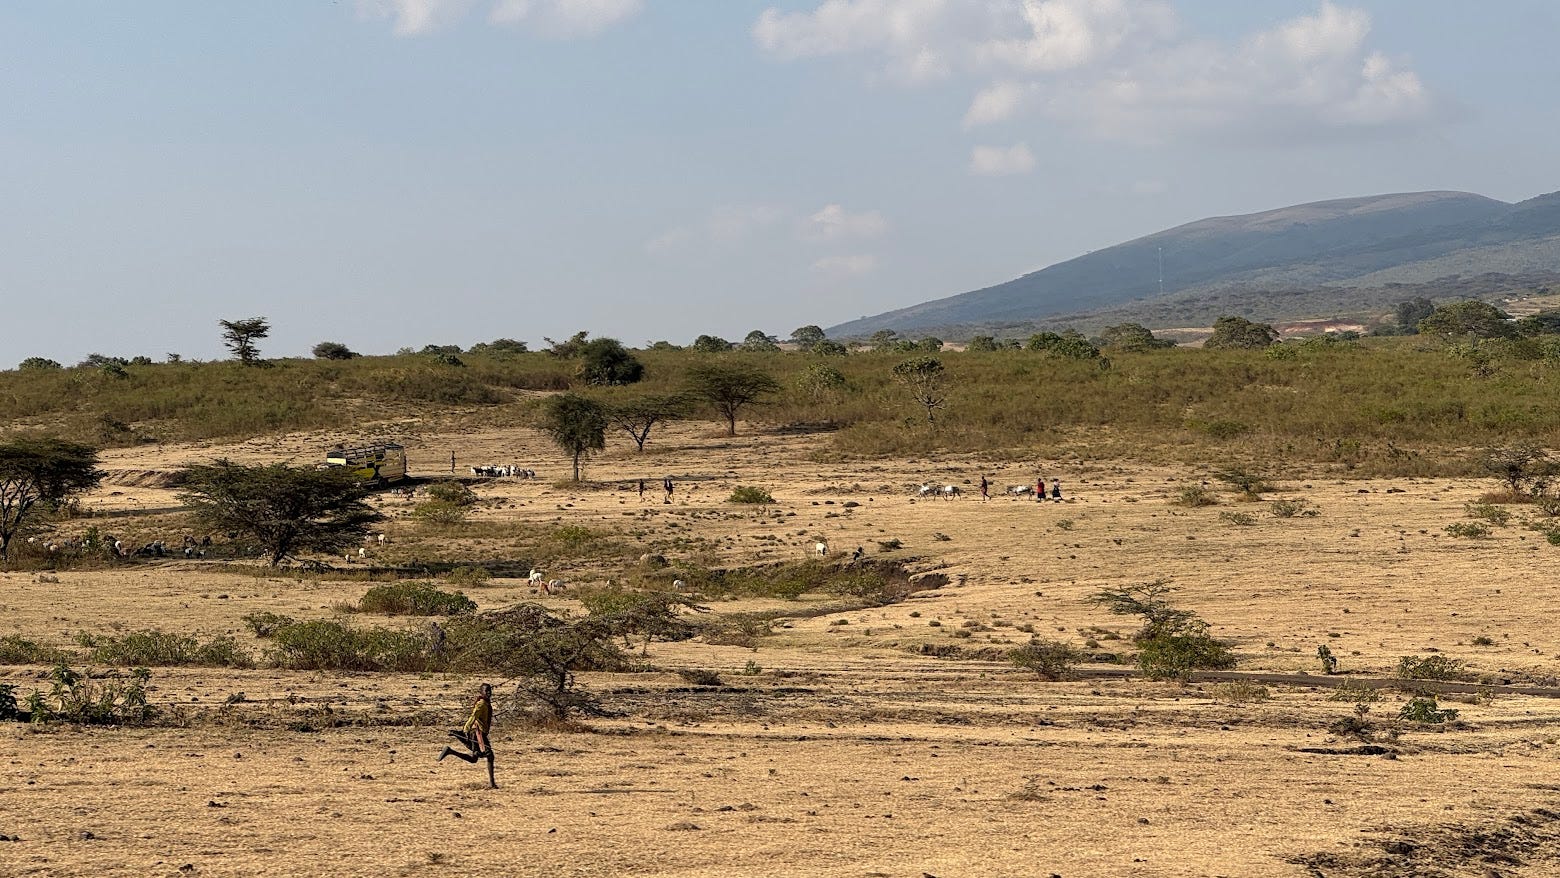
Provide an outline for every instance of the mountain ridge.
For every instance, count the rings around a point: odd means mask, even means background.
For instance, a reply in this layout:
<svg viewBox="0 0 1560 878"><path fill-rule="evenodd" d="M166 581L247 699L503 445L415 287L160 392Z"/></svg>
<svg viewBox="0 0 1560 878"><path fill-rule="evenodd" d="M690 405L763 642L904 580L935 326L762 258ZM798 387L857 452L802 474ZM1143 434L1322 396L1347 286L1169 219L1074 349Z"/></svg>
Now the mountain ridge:
<svg viewBox="0 0 1560 878"><path fill-rule="evenodd" d="M1188 294L1238 290L1255 305L1266 290L1327 289L1348 307L1347 291L1402 283L1459 285L1466 277L1537 276L1560 269L1560 192L1509 203L1468 192L1435 190L1326 200L1244 214L1199 219L1066 260L1006 282L842 323L827 330L834 337L860 337L884 328L898 332L975 331L996 326L1040 325L1064 315L1086 315ZM1165 292L1159 290L1161 257Z"/></svg>

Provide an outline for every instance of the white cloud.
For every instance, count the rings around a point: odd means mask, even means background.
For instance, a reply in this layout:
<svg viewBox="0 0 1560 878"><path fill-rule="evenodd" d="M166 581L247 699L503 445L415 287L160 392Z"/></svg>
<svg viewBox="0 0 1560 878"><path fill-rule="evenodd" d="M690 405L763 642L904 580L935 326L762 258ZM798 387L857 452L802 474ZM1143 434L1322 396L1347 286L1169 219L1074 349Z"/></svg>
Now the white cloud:
<svg viewBox="0 0 1560 878"><path fill-rule="evenodd" d="M969 128L1008 120L1017 114L1029 92L1029 87L1023 84L1011 81L1002 81L978 92L964 118L964 127Z"/></svg>
<svg viewBox="0 0 1560 878"><path fill-rule="evenodd" d="M356 6L360 15L366 18L392 20L392 31L399 36L409 36L430 32L463 16L474 0L357 0Z"/></svg>
<svg viewBox="0 0 1560 878"><path fill-rule="evenodd" d="M643 0L492 0L487 17L494 24L527 26L546 36L562 38L593 35L638 13L643 8ZM391 20L393 32L401 36L413 36L431 32L461 19L477 4L477 0L355 0L359 14L366 18Z"/></svg>
<svg viewBox="0 0 1560 878"><path fill-rule="evenodd" d="M1003 176L1029 173L1035 168L1036 160L1026 143L1020 143L1010 147L999 147L977 146L973 148L969 167L970 173L982 176Z"/></svg>
<svg viewBox="0 0 1560 878"><path fill-rule="evenodd" d="M1279 141L1411 128L1437 118L1437 102L1414 71L1367 46L1372 22L1369 13L1325 0L1313 11L1228 43L1185 33L1169 0L829 0L805 11L765 10L752 28L760 48L782 60L836 55L862 57L878 72L912 83L942 76L981 82L962 120L967 128L1038 114L1075 125L1104 138L1146 141L1183 137Z"/></svg>
<svg viewBox="0 0 1560 878"><path fill-rule="evenodd" d="M811 241L828 242L858 238L870 238L882 235L887 230L887 222L880 212L874 211L851 213L838 204L829 204L808 217L801 225L800 233L803 238Z"/></svg>
<svg viewBox="0 0 1560 878"><path fill-rule="evenodd" d="M815 272L837 279L844 279L858 277L872 273L877 267L877 257L870 254L833 255L818 259L811 265Z"/></svg>
<svg viewBox="0 0 1560 878"><path fill-rule="evenodd" d="M638 13L643 8L643 0L497 0L490 14L490 20L497 24L530 24L548 35L563 37L593 35Z"/></svg>
<svg viewBox="0 0 1560 878"><path fill-rule="evenodd" d="M783 220L786 214L779 208L768 205L740 205L713 208L701 222L671 228L646 243L646 250L653 254L663 254L691 248L719 245L724 246L743 241Z"/></svg>

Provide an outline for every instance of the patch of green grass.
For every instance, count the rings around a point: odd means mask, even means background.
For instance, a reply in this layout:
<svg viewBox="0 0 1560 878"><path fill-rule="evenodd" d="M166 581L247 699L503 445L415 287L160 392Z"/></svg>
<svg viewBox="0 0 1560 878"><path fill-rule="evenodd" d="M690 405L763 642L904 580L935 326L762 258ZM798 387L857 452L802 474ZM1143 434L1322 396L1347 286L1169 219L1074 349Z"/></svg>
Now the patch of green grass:
<svg viewBox="0 0 1560 878"><path fill-rule="evenodd" d="M737 486L725 502L740 504L752 504L763 505L772 504L776 501L769 492L760 488L749 486Z"/></svg>
<svg viewBox="0 0 1560 878"><path fill-rule="evenodd" d="M254 666L253 656L229 635L219 635L203 642L194 636L169 633L151 629L119 635L96 635L83 632L77 635L77 642L88 651L88 659L97 663L127 667L197 666L247 668Z"/></svg>
<svg viewBox="0 0 1560 878"><path fill-rule="evenodd" d="M373 586L360 600L356 609L361 612L394 615L428 616L437 615L456 615L474 610L477 604L460 592L445 592L430 583L413 581Z"/></svg>
<svg viewBox="0 0 1560 878"><path fill-rule="evenodd" d="M44 645L15 634L0 636L0 665L52 665L67 661L71 656L66 651Z"/></svg>

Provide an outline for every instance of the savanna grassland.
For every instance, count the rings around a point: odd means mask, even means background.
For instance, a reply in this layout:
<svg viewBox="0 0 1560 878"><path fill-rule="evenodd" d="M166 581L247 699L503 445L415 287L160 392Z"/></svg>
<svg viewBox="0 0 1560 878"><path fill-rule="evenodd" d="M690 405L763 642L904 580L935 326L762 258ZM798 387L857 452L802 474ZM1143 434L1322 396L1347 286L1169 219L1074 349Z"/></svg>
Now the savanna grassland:
<svg viewBox="0 0 1560 878"><path fill-rule="evenodd" d="M145 666L147 714L117 725L0 722L0 874L860 876L1550 876L1560 871L1560 592L1549 506L1507 495L1479 461L1487 446L1556 445L1558 364L1538 341L1486 345L1474 354L1412 338L1361 346L1314 343L1281 353L1169 350L1072 361L1029 351L945 353L947 401L931 425L890 374L896 355L723 354L771 371L782 391L742 413L735 438L706 413L656 429L642 454L618 431L572 485L566 458L532 425L539 398L577 384L570 362L536 353L447 364L415 356L243 367L222 363L0 373L0 421L93 441L109 478L50 526L49 538L179 542L190 530L169 472L208 461L313 463L334 443L386 437L408 445L413 472L430 480L476 464L518 464L539 479L467 479L477 503L450 521L416 515L427 495L374 494L385 537L318 567L269 569L221 534L204 558L115 558L89 552L53 559L32 544L0 576L0 684L49 693L59 659L100 686L131 685L130 668ZM622 666L577 675L602 711L556 722L512 701L514 679L437 661L426 640L432 618L457 638L462 618L368 612L370 590L412 582L463 594L480 614L532 603L580 619L596 599L625 589L691 598L676 638L628 635ZM1136 662L1144 619L1110 612L1100 593L1152 583L1230 652L1234 667L1149 680ZM497 684L496 791L479 767L434 759L484 679ZM266 628L282 617L364 635L327 662ZM675 390L692 353L644 351L644 383L588 392L607 398ZM1057 681L1007 658L1033 640L1067 650ZM1005 495L1040 476L1061 481L1062 501ZM544 595L526 577L532 567L567 587ZM773 503L727 503L739 487L767 492ZM807 380L819 362L840 371L844 385ZM920 484L958 486L957 500L920 496Z"/></svg>

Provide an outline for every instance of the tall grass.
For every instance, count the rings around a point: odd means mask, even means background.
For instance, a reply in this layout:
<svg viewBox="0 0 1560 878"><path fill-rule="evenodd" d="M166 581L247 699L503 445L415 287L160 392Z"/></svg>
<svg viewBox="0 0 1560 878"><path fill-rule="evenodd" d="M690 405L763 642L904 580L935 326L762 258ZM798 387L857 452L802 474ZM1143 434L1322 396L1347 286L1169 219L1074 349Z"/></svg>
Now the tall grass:
<svg viewBox="0 0 1560 878"><path fill-rule="evenodd" d="M1545 354L1557 345L1536 342L1493 349L1493 368L1472 369L1467 359L1422 338L1396 338L1351 345L1299 345L1292 356L1274 357L1259 351L1161 350L1112 354L1109 362L1074 360L1034 351L944 352L949 403L935 425L927 425L890 370L904 355L870 352L827 358L797 353L641 351L647 378L633 387L590 391L606 399L679 390L688 366L712 358L755 364L776 376L784 390L744 414L758 423L833 425L832 447L840 454L874 456L976 451L1027 454L1064 445L1081 454L1116 454L1150 448L1340 464L1367 472L1437 475L1461 471L1447 450L1515 442L1560 443L1559 361ZM44 426L94 442L117 444L160 438L233 438L286 430L338 427L400 414L500 406L517 400L516 390L559 390L575 384L575 363L539 353L499 358L467 355L465 367L444 365L419 355L332 361L282 360L260 370L224 363L130 366L124 379L93 369L0 372L0 424ZM820 396L797 380L820 359L841 371L848 385Z"/></svg>

